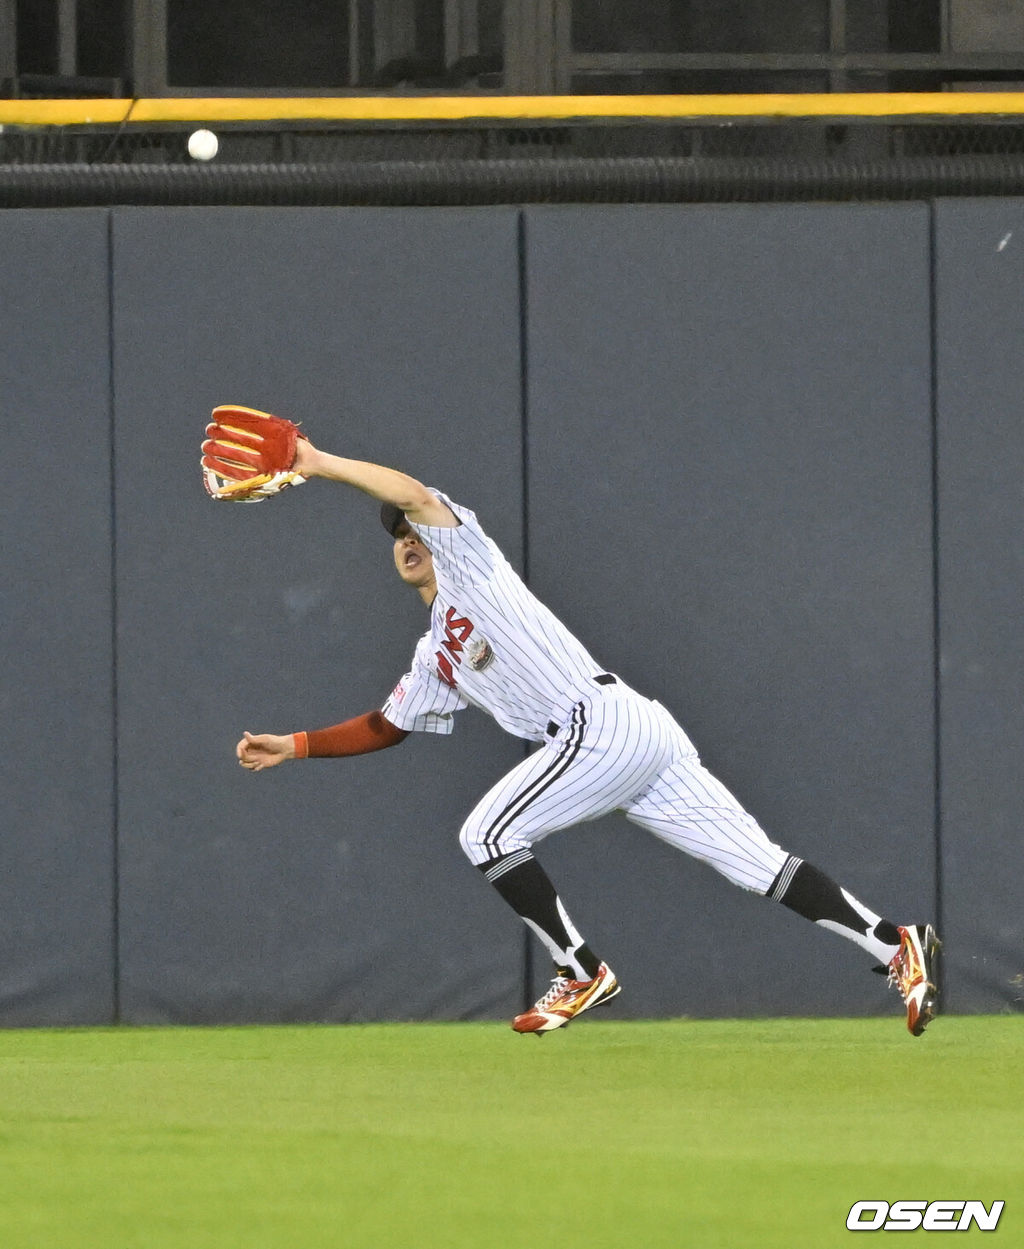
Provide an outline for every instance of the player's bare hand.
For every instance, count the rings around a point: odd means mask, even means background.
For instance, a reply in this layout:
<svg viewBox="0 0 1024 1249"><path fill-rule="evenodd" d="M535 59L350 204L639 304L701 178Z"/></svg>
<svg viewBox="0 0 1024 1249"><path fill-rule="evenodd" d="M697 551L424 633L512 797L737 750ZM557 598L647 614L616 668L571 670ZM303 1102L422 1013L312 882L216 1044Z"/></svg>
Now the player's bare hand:
<svg viewBox="0 0 1024 1249"><path fill-rule="evenodd" d="M245 730L243 737L236 746L236 755L241 766L251 771L259 771L278 764L294 757L294 741L292 735L253 734Z"/></svg>

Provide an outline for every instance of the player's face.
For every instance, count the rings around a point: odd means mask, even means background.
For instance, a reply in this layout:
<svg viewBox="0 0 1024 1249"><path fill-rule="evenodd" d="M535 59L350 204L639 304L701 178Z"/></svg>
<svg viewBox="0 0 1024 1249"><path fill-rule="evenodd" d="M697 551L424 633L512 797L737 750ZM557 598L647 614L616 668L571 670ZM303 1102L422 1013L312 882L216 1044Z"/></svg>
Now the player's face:
<svg viewBox="0 0 1024 1249"><path fill-rule="evenodd" d="M432 556L408 523L403 523L396 531L393 553L396 567L399 575L405 583L418 588L434 584L434 574Z"/></svg>

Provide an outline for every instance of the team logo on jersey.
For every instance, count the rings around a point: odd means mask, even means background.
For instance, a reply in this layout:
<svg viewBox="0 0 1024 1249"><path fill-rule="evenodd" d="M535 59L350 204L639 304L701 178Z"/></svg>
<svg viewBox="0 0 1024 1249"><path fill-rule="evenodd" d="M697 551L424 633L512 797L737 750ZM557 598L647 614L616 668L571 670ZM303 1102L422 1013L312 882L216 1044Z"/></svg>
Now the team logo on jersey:
<svg viewBox="0 0 1024 1249"><path fill-rule="evenodd" d="M481 671L490 665L494 658L494 651L487 640L481 638L468 647L467 656L470 667L477 671Z"/></svg>
<svg viewBox="0 0 1024 1249"><path fill-rule="evenodd" d="M445 635L441 647L435 654L438 677L454 689L457 685L456 672L462 661L462 654L466 643L474 630L474 626L468 618L458 615L455 607L449 607L445 616Z"/></svg>
<svg viewBox="0 0 1024 1249"><path fill-rule="evenodd" d="M400 681L392 691L391 698L395 703L401 703L405 696L406 692L404 685Z"/></svg>

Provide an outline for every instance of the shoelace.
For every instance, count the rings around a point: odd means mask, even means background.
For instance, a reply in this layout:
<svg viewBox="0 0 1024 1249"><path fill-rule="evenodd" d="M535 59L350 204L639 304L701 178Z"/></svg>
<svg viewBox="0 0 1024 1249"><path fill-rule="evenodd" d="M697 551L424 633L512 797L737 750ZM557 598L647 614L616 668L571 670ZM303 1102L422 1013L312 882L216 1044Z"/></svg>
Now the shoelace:
<svg viewBox="0 0 1024 1249"><path fill-rule="evenodd" d="M537 1004L536 1010L545 1010L551 1007L562 995L569 984L569 980L561 975L554 978L549 989L544 996Z"/></svg>

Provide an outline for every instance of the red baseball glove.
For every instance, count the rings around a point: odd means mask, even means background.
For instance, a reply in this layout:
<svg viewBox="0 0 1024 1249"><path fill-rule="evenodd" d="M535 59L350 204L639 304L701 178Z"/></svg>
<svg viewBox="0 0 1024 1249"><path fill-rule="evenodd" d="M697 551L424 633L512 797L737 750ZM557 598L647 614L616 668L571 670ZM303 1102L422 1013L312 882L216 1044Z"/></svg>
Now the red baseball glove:
<svg viewBox="0 0 1024 1249"><path fill-rule="evenodd" d="M258 501L276 494L287 487L304 483L307 479L293 471L298 439L306 437L292 421L246 407L222 404L212 410L212 422L206 426L206 439L202 444L202 466L206 490L214 499L230 501Z"/></svg>

